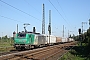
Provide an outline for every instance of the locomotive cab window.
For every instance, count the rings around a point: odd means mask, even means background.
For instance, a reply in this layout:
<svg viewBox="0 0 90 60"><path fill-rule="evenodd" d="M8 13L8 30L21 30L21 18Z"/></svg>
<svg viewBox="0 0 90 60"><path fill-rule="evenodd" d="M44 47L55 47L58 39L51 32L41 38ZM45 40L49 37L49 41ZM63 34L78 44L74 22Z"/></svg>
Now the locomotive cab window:
<svg viewBox="0 0 90 60"><path fill-rule="evenodd" d="M18 34L18 37L26 37L26 34Z"/></svg>

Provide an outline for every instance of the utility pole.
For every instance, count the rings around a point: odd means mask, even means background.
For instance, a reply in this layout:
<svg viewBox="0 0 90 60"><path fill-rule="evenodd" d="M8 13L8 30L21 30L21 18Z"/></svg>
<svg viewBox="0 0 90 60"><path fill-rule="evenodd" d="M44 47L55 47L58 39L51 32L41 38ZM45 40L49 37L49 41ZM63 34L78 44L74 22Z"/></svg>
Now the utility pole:
<svg viewBox="0 0 90 60"><path fill-rule="evenodd" d="M81 36L81 28L78 29L79 35L79 37L81 45L82 47L82 43L81 39L82 41Z"/></svg>
<svg viewBox="0 0 90 60"><path fill-rule="evenodd" d="M49 10L49 19L50 31L50 36L51 34L51 10Z"/></svg>
<svg viewBox="0 0 90 60"><path fill-rule="evenodd" d="M18 32L18 23L17 25L17 34Z"/></svg>
<svg viewBox="0 0 90 60"><path fill-rule="evenodd" d="M1 42L3 41L3 31L2 33L2 37Z"/></svg>
<svg viewBox="0 0 90 60"><path fill-rule="evenodd" d="M68 31L68 42L69 40L69 29Z"/></svg>
<svg viewBox="0 0 90 60"><path fill-rule="evenodd" d="M87 22L82 22L82 40L83 42L84 38L83 40L84 37L83 30L83 24L87 24ZM82 44L82 43L81 41L81 46Z"/></svg>
<svg viewBox="0 0 90 60"><path fill-rule="evenodd" d="M63 38L64 36L64 24L63 26Z"/></svg>
<svg viewBox="0 0 90 60"><path fill-rule="evenodd" d="M69 29L68 31L68 39L69 37Z"/></svg>
<svg viewBox="0 0 90 60"><path fill-rule="evenodd" d="M83 26L84 22L82 22L82 35L83 33Z"/></svg>
<svg viewBox="0 0 90 60"><path fill-rule="evenodd" d="M82 22L82 38L81 45L82 47L83 35L83 26L84 22Z"/></svg>
<svg viewBox="0 0 90 60"><path fill-rule="evenodd" d="M45 12L44 3L43 6L43 13L42 24L42 34L45 34Z"/></svg>
<svg viewBox="0 0 90 60"><path fill-rule="evenodd" d="M49 35L49 43L50 45L50 41L51 29L51 10L49 10L49 23L48 27Z"/></svg>

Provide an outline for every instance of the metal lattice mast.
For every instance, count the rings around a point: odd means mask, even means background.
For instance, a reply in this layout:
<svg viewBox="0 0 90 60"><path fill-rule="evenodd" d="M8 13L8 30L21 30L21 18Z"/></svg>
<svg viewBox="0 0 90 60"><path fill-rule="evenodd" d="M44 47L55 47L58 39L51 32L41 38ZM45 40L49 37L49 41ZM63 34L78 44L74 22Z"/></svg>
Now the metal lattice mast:
<svg viewBox="0 0 90 60"><path fill-rule="evenodd" d="M50 36L51 34L51 10L49 10L49 19L50 31Z"/></svg>
<svg viewBox="0 0 90 60"><path fill-rule="evenodd" d="M63 26L63 38L64 36L64 24Z"/></svg>
<svg viewBox="0 0 90 60"><path fill-rule="evenodd" d="M42 34L45 34L45 15L44 4L43 5L43 13L42 24Z"/></svg>
<svg viewBox="0 0 90 60"><path fill-rule="evenodd" d="M17 25L17 34L18 32L18 23Z"/></svg>
<svg viewBox="0 0 90 60"><path fill-rule="evenodd" d="M51 10L49 10L49 23L48 27L49 35L49 42L50 44L50 40L51 30Z"/></svg>

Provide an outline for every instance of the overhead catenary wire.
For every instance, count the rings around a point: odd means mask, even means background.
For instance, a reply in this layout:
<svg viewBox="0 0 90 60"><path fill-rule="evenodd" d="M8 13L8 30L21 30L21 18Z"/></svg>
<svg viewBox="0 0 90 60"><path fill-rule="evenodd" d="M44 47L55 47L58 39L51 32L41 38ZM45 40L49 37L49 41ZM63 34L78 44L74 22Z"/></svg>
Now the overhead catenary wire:
<svg viewBox="0 0 90 60"><path fill-rule="evenodd" d="M25 23L11 18L0 15L0 17L1 17L11 20L22 23Z"/></svg>
<svg viewBox="0 0 90 60"><path fill-rule="evenodd" d="M23 13L36 19L40 21L41 21L41 20L25 12L9 4L1 0L0 1L1 2L17 10ZM14 21L16 20L3 16L0 17L6 18L11 20L15 20Z"/></svg>
<svg viewBox="0 0 90 60"><path fill-rule="evenodd" d="M41 14L40 11L39 11L28 2L26 1L28 0L24 0L28 5L29 6L30 6L36 11L40 14Z"/></svg>
<svg viewBox="0 0 90 60"><path fill-rule="evenodd" d="M9 4L1 0L0 0L1 2L17 10L27 15L36 19L37 20L41 21L41 20L25 12Z"/></svg>
<svg viewBox="0 0 90 60"><path fill-rule="evenodd" d="M65 21L67 22L66 23L70 26L66 20L62 15L54 5L50 0L48 0L55 9L63 19Z"/></svg>
<svg viewBox="0 0 90 60"><path fill-rule="evenodd" d="M58 4L65 16L67 18L66 14L64 12L58 0L57 1Z"/></svg>
<svg viewBox="0 0 90 60"><path fill-rule="evenodd" d="M31 15L30 14L23 11L11 5L6 2L5 2L2 0L0 0L1 2L17 10L27 15L36 19L37 20L41 21L41 20ZM1 17L11 20L23 23L25 23L14 19L3 16L1 16ZM45 24L46 24L46 23L45 22Z"/></svg>
<svg viewBox="0 0 90 60"><path fill-rule="evenodd" d="M14 19L3 15L1 15L2 13L0 15L0 17L10 20L18 22L24 24L22 23L26 23L25 22ZM6 9L10 9L6 7L0 4L0 6L5 7ZM33 26L35 26L31 24L31 23L29 24ZM15 11L14 13L16 13ZM2 11L2 10L1 9L1 11ZM11 9L11 11L12 11L12 10ZM22 14L22 16L23 16L23 15ZM24 15L24 17L25 17L25 16Z"/></svg>
<svg viewBox="0 0 90 60"><path fill-rule="evenodd" d="M0 17L7 19L18 22L23 23L21 24L26 23L15 19L14 19L4 16L0 15ZM31 24L30 24L30 25L34 26Z"/></svg>
<svg viewBox="0 0 90 60"><path fill-rule="evenodd" d="M41 14L39 11L28 2L25 0L24 0L27 4L37 11L37 12ZM45 24L47 24L46 22ZM55 28L56 28L56 27L55 26Z"/></svg>
<svg viewBox="0 0 90 60"><path fill-rule="evenodd" d="M57 2L59 6L64 14L67 20L68 20L68 19L65 13L60 4L58 0L57 1ZM69 24L69 26L70 26L70 25Z"/></svg>
<svg viewBox="0 0 90 60"><path fill-rule="evenodd" d="M41 20L25 12L9 4L1 0L0 0L1 2L17 10L27 15L36 19L36 20L40 20L41 22Z"/></svg>
<svg viewBox="0 0 90 60"><path fill-rule="evenodd" d="M3 10L2 6L3 7L6 9L9 9L10 13L12 10L13 13L17 13L18 15L18 13L11 9L5 6L0 4L1 6L1 12L0 16L2 14ZM22 15L22 17L25 17L26 19L26 17Z"/></svg>

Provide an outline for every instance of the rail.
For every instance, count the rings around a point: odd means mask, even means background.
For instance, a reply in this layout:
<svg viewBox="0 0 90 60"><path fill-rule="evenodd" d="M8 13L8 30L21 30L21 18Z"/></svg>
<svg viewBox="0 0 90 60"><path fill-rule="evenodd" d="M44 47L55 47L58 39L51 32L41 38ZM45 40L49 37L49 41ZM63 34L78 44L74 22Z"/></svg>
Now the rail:
<svg viewBox="0 0 90 60"><path fill-rule="evenodd" d="M0 59L4 60L2 59L10 59L11 60L16 59L14 60L19 59L39 59L40 60L41 59L46 60L44 59L48 59L53 56L59 54L57 53L62 54L60 56L64 54L66 51L67 50L63 50L67 47L67 49L69 45L70 46L74 44L73 42L71 43L59 44L60 45L51 46L37 49L26 51L24 51L16 53L9 54L0 56ZM63 53L60 53L61 52Z"/></svg>

